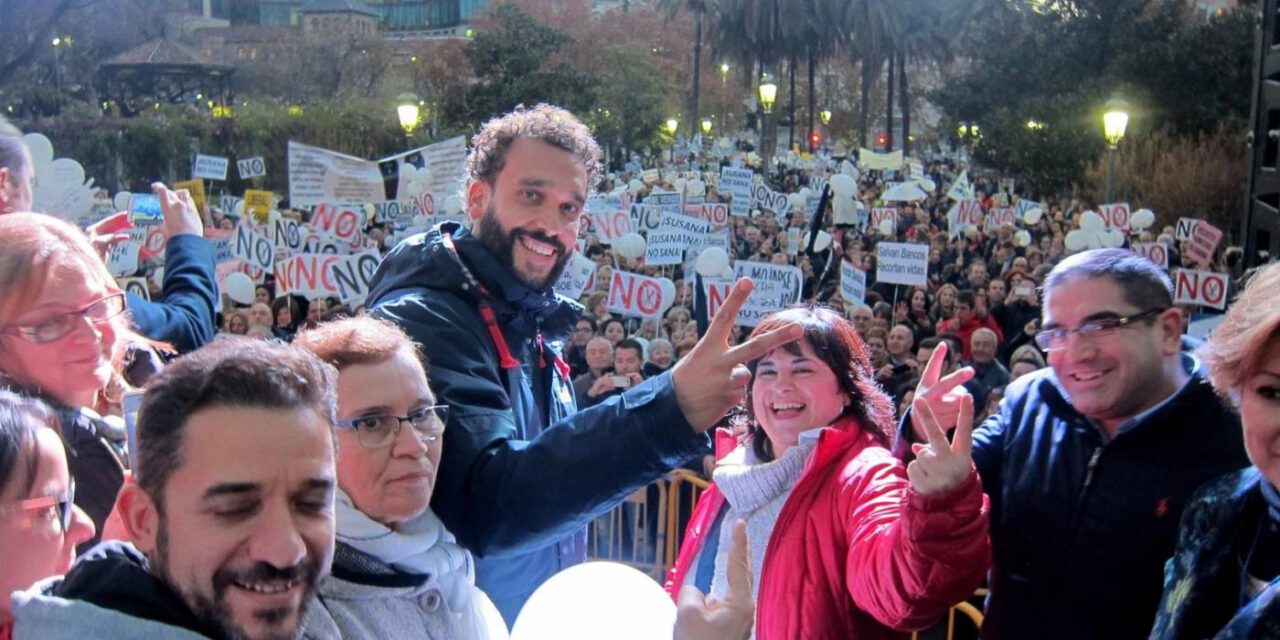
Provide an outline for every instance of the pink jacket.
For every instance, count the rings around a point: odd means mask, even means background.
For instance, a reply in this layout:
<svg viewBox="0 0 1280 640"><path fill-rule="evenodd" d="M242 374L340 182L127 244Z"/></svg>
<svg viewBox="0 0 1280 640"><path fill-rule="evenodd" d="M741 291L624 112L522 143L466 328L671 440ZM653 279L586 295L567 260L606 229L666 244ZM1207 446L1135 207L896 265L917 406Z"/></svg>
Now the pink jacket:
<svg viewBox="0 0 1280 640"><path fill-rule="evenodd" d="M816 448L780 514L770 540L760 578L755 631L757 640L903 638L906 631L927 627L953 605L969 597L980 584L989 565L988 504L975 471L960 489L929 499L911 491L904 464L860 428L856 420L848 419L822 431ZM666 588L675 597L725 501L713 483L700 497ZM717 445L723 444L724 435L717 433Z"/></svg>

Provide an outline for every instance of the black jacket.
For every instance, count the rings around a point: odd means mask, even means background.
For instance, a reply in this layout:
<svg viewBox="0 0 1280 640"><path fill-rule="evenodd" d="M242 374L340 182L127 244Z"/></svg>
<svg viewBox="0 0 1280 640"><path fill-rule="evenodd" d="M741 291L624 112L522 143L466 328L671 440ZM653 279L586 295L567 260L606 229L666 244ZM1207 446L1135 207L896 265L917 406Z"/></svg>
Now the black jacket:
<svg viewBox="0 0 1280 640"><path fill-rule="evenodd" d="M368 301L374 316L390 319L405 329L423 349L433 392L450 408L439 475L432 500L433 509L463 545L477 555L477 582L510 622L533 590L557 571L584 559L584 525L635 491L701 451L707 437L694 433L677 406L670 374L657 377L595 407L577 413L567 365L559 357L559 345L564 343L582 308L551 292L536 292L518 282L475 237L455 223L445 223L431 232L406 239L384 259L374 277ZM499 346L480 312L482 300L492 308L503 340L517 366L502 368Z"/></svg>

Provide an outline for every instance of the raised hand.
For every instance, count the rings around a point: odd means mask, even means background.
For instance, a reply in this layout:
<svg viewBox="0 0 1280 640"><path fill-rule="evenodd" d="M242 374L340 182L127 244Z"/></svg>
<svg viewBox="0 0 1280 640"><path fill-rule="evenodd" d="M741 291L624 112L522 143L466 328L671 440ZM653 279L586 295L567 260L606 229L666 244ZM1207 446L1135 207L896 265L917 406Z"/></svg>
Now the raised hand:
<svg viewBox="0 0 1280 640"><path fill-rule="evenodd" d="M192 234L203 237L203 224L190 193L185 189L172 191L159 181L151 185L152 189L159 199L164 218L163 226L167 239L182 234Z"/></svg>
<svg viewBox="0 0 1280 640"><path fill-rule="evenodd" d="M962 485L972 472L972 438L973 404L972 396L966 394L959 399L957 425L950 443L927 402L917 398L913 403L911 418L916 430L926 432L928 440L927 444L916 443L911 446L916 457L907 467L908 478L914 490L921 495L941 495Z"/></svg>
<svg viewBox="0 0 1280 640"><path fill-rule="evenodd" d="M759 358L781 345L795 340L803 336L803 328L797 324L782 327L755 337L737 346L730 346L729 341L731 331L739 311L754 289L750 279L744 278L736 282L730 294L711 321L705 334L689 354L674 365L672 370L678 406L692 427L699 432L704 432L716 424L729 410L743 399L751 378L750 373L743 363Z"/></svg>
<svg viewBox="0 0 1280 640"><path fill-rule="evenodd" d="M749 638L753 627L755 610L752 589L752 575L745 521L737 520L734 526L727 568L728 593L724 600L708 599L695 587L687 585L680 589L677 605L678 611L673 640L733 640Z"/></svg>
<svg viewBox="0 0 1280 640"><path fill-rule="evenodd" d="M948 343L944 341L938 344L931 355L917 386L914 398L916 402L923 400L929 407L938 424L944 432L956 426L961 398L970 396L962 385L976 374L970 366L962 368L944 377L941 374L947 357ZM928 434L922 430L914 419L912 423L917 440L928 440Z"/></svg>
<svg viewBox="0 0 1280 640"><path fill-rule="evenodd" d="M97 253L105 259L112 245L129 239L129 234L125 231L133 226L129 221L127 212L118 212L99 221L87 227L86 232L91 244Z"/></svg>

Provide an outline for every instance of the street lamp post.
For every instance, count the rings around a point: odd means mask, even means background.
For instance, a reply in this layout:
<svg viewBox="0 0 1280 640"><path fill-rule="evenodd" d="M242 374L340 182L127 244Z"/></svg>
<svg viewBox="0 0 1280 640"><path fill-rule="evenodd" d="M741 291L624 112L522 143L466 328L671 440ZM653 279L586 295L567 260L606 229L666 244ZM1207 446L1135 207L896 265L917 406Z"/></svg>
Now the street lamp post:
<svg viewBox="0 0 1280 640"><path fill-rule="evenodd" d="M772 118L770 118L777 93L777 85L772 75L766 72L762 76L758 90L759 98L763 114L762 129L762 158L765 164L765 174L768 175L770 166L772 162L773 141L772 130ZM767 145L763 140L768 140Z"/></svg>
<svg viewBox="0 0 1280 640"><path fill-rule="evenodd" d="M1128 104L1120 98L1113 98L1106 103L1107 110L1103 116L1104 130L1104 136L1108 146L1108 168L1106 190L1106 203L1112 202L1114 196L1116 165L1116 151L1120 140L1124 137L1129 117L1128 112Z"/></svg>
<svg viewBox="0 0 1280 640"><path fill-rule="evenodd" d="M404 129L407 138L411 138L413 131L417 128L420 113L419 100L417 96L411 93L402 93L397 100L397 113L400 125Z"/></svg>
<svg viewBox="0 0 1280 640"><path fill-rule="evenodd" d="M674 155L674 151L676 143L676 131L677 133L679 123L677 118L673 117L667 119L666 124L666 129L671 137L670 160L673 166L675 165Z"/></svg>

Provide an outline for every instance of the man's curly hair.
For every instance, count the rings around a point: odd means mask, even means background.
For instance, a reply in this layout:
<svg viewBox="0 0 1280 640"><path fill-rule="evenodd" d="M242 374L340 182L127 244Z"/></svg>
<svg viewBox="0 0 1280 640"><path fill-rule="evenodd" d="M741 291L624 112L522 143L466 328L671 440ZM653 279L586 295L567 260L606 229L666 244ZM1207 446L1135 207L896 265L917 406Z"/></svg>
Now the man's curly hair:
<svg viewBox="0 0 1280 640"><path fill-rule="evenodd" d="M569 152L586 168L589 189L593 189L602 181L603 173L601 148L585 125L566 109L543 103L530 108L519 105L510 113L491 119L483 124L473 139L471 151L466 160L466 170L471 181L481 180L491 184L504 166L509 148L516 139L529 138L540 140Z"/></svg>

